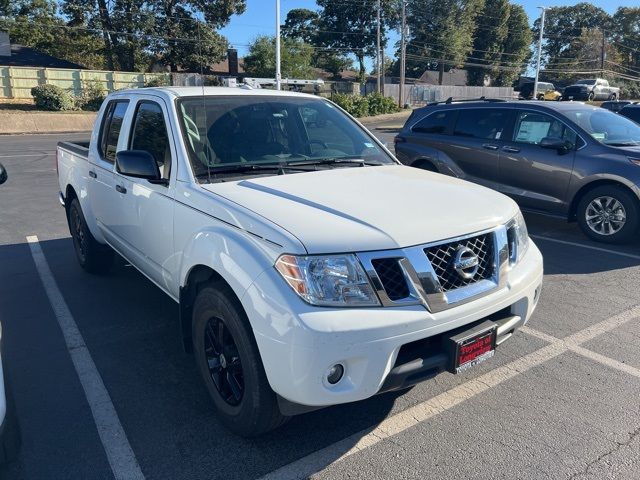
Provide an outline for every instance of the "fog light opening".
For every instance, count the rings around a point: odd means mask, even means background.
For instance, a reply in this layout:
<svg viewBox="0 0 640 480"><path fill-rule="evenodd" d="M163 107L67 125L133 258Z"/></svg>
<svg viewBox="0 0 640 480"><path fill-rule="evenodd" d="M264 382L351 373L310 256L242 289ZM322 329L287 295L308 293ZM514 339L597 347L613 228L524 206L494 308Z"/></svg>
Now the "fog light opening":
<svg viewBox="0 0 640 480"><path fill-rule="evenodd" d="M540 296L540 292L541 288L539 287L535 289L534 296L534 300L533 304L534 306L537 305Z"/></svg>
<svg viewBox="0 0 640 480"><path fill-rule="evenodd" d="M327 372L326 379L329 384L334 385L338 383L342 378L344 374L344 369L343 365L339 364L334 364Z"/></svg>

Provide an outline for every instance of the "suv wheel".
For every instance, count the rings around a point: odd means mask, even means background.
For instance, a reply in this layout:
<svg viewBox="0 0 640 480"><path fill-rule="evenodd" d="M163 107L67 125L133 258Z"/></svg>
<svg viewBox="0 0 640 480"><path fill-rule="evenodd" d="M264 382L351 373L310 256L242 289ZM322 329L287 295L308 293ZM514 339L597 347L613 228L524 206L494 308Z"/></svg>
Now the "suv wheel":
<svg viewBox="0 0 640 480"><path fill-rule="evenodd" d="M244 437L254 437L281 426L288 419L280 413L276 396L269 386L261 359L251 328L244 312L233 292L225 285L215 282L209 282L199 292L194 303L192 324L193 330L192 339L197 366L216 409L220 421L233 432Z"/></svg>
<svg viewBox="0 0 640 480"><path fill-rule="evenodd" d="M577 207L577 217L580 227L587 236L597 241L609 243L622 243L630 240L638 230L639 220L639 210L637 200L622 187L614 186L602 186L592 190L582 197Z"/></svg>

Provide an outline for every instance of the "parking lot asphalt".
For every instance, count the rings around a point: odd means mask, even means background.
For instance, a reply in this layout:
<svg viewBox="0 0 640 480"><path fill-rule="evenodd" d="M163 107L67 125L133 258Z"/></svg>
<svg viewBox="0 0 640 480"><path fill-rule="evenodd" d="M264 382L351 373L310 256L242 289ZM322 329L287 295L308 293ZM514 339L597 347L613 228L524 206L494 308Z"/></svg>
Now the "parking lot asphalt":
<svg viewBox="0 0 640 480"><path fill-rule="evenodd" d="M88 137L87 135L0 136L0 161L6 165L10 180L0 188L0 311L3 362L17 406L23 442L19 460L0 469L1 479L108 479L114 477L96 422L58 323L59 310L52 305L25 238L36 235L59 291L84 340L143 475L149 479L415 478L640 479L640 274L640 242L622 246L608 246L588 241L574 224L535 215L526 215L529 230L545 257L545 281L539 306L527 327L501 346L492 360L459 376L444 374L404 392L381 395L362 402L329 408L297 417L281 429L255 440L244 440L227 432L218 422L191 357L183 352L178 338L177 305L123 260L106 276L85 275L76 262L63 211L56 199L55 142ZM385 141L392 141L394 130L375 124L372 131Z"/></svg>

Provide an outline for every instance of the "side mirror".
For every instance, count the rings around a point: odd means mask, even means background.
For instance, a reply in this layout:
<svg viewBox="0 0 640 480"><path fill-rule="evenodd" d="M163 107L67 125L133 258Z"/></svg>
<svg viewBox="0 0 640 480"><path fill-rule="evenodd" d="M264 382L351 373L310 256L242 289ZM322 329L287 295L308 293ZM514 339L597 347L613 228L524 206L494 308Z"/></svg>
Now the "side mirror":
<svg viewBox="0 0 640 480"><path fill-rule="evenodd" d="M121 174L130 177L146 179L151 183L160 184L168 184L167 180L161 178L160 172L157 163L154 158L149 152L141 150L128 150L116 152L116 171Z"/></svg>
<svg viewBox="0 0 640 480"><path fill-rule="evenodd" d="M573 148L573 145L569 142L557 137L543 137L538 145L542 148L556 150L560 153L565 153Z"/></svg>
<svg viewBox="0 0 640 480"><path fill-rule="evenodd" d="M8 177L6 170L2 164L0 162L0 185L6 182Z"/></svg>

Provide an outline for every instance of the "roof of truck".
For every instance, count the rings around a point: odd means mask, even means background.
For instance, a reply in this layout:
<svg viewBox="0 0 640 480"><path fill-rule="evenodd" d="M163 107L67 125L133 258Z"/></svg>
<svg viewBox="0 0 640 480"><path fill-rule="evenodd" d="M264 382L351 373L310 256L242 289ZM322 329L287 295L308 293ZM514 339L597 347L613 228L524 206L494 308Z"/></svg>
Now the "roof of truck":
<svg viewBox="0 0 640 480"><path fill-rule="evenodd" d="M114 93L123 95L132 94L155 94L161 96L170 96L176 98L190 97L209 96L288 96L290 97L295 96L300 97L319 98L315 95L286 91L278 91L270 89L258 89L243 87L149 87L145 88L121 90Z"/></svg>

